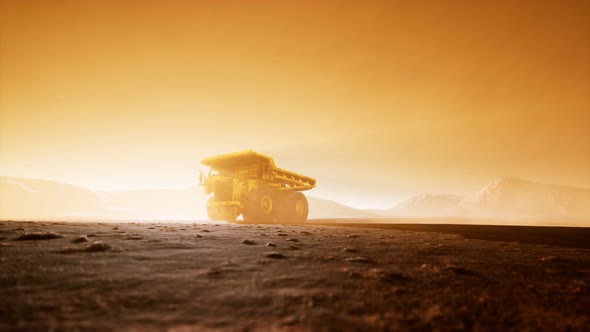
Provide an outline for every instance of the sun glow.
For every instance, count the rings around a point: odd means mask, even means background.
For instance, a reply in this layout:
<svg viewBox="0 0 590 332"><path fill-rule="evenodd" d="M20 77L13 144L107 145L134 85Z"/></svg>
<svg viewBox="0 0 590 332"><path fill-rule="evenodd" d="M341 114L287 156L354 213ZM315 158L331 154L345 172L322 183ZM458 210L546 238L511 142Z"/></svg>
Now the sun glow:
<svg viewBox="0 0 590 332"><path fill-rule="evenodd" d="M0 1L0 175L54 180L99 190L121 190L145 188L189 188L198 184L199 160L207 156L251 148L274 157L281 165L318 179L317 195L358 207L374 208L390 206L403 199L424 192L469 195L499 177L514 176L538 182L590 187L590 57L588 3L568 1L567 5L539 1L408 4L369 1L361 3L321 2L286 2L278 4L223 5L206 2L150 2Z"/></svg>

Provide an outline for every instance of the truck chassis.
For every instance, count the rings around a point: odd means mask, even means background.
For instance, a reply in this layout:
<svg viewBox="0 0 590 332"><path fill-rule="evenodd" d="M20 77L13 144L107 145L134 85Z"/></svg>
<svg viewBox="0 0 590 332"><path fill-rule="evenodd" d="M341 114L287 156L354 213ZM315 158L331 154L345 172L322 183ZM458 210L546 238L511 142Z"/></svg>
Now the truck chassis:
<svg viewBox="0 0 590 332"><path fill-rule="evenodd" d="M210 170L207 175L201 174L201 184L206 194L210 195L207 205L208 218L212 220L222 220L234 222L241 214L245 223L269 223L273 222L286 223L301 223L307 220L309 209L307 199L301 191L309 190L315 187L316 179L277 167L272 158L255 152L251 150L246 150L202 159L201 164L209 166Z"/></svg>

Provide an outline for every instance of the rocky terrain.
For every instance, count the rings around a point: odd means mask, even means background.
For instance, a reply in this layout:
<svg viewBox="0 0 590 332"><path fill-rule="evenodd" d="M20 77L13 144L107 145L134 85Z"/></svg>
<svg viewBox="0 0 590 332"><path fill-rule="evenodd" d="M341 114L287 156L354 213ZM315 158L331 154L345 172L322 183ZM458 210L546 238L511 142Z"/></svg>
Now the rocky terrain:
<svg viewBox="0 0 590 332"><path fill-rule="evenodd" d="M583 244L590 234L587 228L566 228L496 227L477 226L347 225L330 226L322 221L304 225L256 225L193 223L132 223L20 222L2 221L0 227L0 330L86 330L255 331L259 330L296 331L480 330L487 331L512 330L588 330L590 323L590 249Z"/></svg>

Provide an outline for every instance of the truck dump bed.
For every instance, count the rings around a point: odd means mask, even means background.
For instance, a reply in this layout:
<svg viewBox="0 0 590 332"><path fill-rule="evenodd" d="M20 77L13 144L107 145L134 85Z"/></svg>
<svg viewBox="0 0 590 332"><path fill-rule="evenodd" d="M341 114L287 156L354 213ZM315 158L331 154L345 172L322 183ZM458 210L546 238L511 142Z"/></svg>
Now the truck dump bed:
<svg viewBox="0 0 590 332"><path fill-rule="evenodd" d="M287 190L305 190L312 189L316 184L316 180L312 178L290 171L278 168L272 158L262 154L257 153L251 150L247 150L202 159L201 164L218 169L233 171L238 178L249 179L261 178L265 180L279 185L279 188ZM262 177L259 172L262 168L266 171Z"/></svg>
<svg viewBox="0 0 590 332"><path fill-rule="evenodd" d="M257 153L251 150L246 150L206 158L201 161L201 164L215 168L231 170L247 166L267 166L276 167L274 160L270 157Z"/></svg>

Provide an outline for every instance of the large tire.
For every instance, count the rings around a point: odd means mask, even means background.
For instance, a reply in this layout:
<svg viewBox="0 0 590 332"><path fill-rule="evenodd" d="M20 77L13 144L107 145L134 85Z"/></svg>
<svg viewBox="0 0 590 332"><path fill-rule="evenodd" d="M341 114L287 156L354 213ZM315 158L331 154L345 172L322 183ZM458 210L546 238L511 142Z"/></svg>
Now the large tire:
<svg viewBox="0 0 590 332"><path fill-rule="evenodd" d="M278 195L276 191L268 188L257 188L259 189L254 189L248 193L242 213L245 222L250 223L270 223L275 221L278 204Z"/></svg>
<svg viewBox="0 0 590 332"><path fill-rule="evenodd" d="M286 195L282 200L280 208L278 212L278 221L282 223L304 223L307 219L309 211L308 203L306 198L304 194L300 192L293 192Z"/></svg>
<svg viewBox="0 0 590 332"><path fill-rule="evenodd" d="M214 206L207 204L207 210L208 218L213 221L223 221L234 222L238 215L237 213L228 207L224 208L219 206ZM213 197L209 199L209 203L210 202L214 201Z"/></svg>

